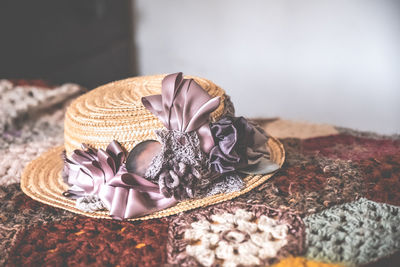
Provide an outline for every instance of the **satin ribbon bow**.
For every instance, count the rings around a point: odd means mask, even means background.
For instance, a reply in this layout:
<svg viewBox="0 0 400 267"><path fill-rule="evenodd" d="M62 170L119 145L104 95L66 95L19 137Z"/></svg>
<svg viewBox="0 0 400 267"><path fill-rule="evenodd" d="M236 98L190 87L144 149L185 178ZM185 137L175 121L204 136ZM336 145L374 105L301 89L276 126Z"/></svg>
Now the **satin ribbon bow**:
<svg viewBox="0 0 400 267"><path fill-rule="evenodd" d="M101 186L109 179L115 176L125 160L125 154L118 142L114 141L107 146L106 151L101 149L97 150L94 149L82 144L82 150L74 150L70 157L71 158L65 157L66 170L68 174L68 183L72 185L68 191L72 197L81 197L85 195L96 195L99 191Z"/></svg>
<svg viewBox="0 0 400 267"><path fill-rule="evenodd" d="M65 159L66 169L68 177L68 183L72 185L65 195L74 198L82 197L88 195L97 195L103 202L110 212L111 216L117 219L131 218L140 216L175 205L176 201L174 198L166 198L161 194L158 186L135 174L128 173L123 163L126 157L125 153L119 143L112 141L104 152L102 149L96 150L83 145L83 150L75 150L70 157Z"/></svg>
<svg viewBox="0 0 400 267"><path fill-rule="evenodd" d="M162 82L162 91L161 95L154 95L142 97L142 103L149 111L159 118L167 129L172 130L177 130L183 132L187 132L196 131L200 140L200 145L203 152L208 153L214 145L214 141L210 129L208 122L211 113L217 109L220 103L220 97L216 97L212 98L205 90L192 79L183 79L183 73L174 73L166 76Z"/></svg>
<svg viewBox="0 0 400 267"><path fill-rule="evenodd" d="M121 174L118 174L109 180L100 188L99 196L110 212L110 215L114 218L118 219L139 217L171 206L178 202L173 198L165 198L160 192L159 186L135 174L127 173L125 168L122 168Z"/></svg>

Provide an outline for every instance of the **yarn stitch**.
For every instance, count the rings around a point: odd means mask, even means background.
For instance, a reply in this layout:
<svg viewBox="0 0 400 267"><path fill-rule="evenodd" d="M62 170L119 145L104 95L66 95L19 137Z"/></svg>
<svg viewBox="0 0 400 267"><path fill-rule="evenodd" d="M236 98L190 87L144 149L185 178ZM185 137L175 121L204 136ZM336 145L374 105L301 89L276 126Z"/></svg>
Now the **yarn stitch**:
<svg viewBox="0 0 400 267"><path fill-rule="evenodd" d="M251 205L241 202L229 201L217 205L181 214L171 219L168 234L168 263L177 266L221 266L254 265L268 266L289 255L299 255L303 253L304 248L303 244L304 226L299 216L288 211L272 209L264 205Z"/></svg>
<svg viewBox="0 0 400 267"><path fill-rule="evenodd" d="M260 265L261 261L268 258L276 257L277 253L287 242L286 238L288 233L288 228L286 224L277 221L264 215L260 216L257 221L253 220L253 214L242 209L238 209L235 214L229 213L215 214L211 216L211 222L207 220L202 220L191 224L191 228L186 231L184 237L194 244L186 246L186 252L191 256L195 257L199 263L205 266L210 266L219 260L223 260L223 267L242 265Z"/></svg>
<svg viewBox="0 0 400 267"><path fill-rule="evenodd" d="M65 84L59 87L49 90L32 86L14 86L10 81L4 80L0 80L0 133L8 129L12 128L15 120L31 113L47 108L64 101L72 96L77 95L81 90L80 86L73 84Z"/></svg>
<svg viewBox="0 0 400 267"><path fill-rule="evenodd" d="M306 226L306 237L308 246L307 257L318 260L343 263L347 265L355 265L364 264L389 255L400 249L400 207L378 203L362 198L357 201L336 206L316 214L309 215L304 219Z"/></svg>
<svg viewBox="0 0 400 267"><path fill-rule="evenodd" d="M66 105L72 96L74 96L84 90L76 84L65 84L51 89L35 86L16 86L8 80L0 80L0 152L2 156L0 158L0 185L7 185L19 182L22 171L27 164L42 153L51 147L63 144L63 124ZM63 102L62 106L53 105Z"/></svg>

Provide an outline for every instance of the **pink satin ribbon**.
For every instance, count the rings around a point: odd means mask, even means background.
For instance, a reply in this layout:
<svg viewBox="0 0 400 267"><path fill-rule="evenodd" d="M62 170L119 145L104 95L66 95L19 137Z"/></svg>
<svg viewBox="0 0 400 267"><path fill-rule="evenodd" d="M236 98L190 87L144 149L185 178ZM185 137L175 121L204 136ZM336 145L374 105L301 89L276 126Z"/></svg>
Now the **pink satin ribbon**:
<svg viewBox="0 0 400 267"><path fill-rule="evenodd" d="M122 170L122 174L118 174L101 187L98 197L99 196L109 210L111 215L112 216L117 219L128 218L132 218L148 214L174 205L177 201L173 198L166 198L161 194L159 192L159 186L135 174L125 173L125 170ZM126 205L121 205L122 202Z"/></svg>
<svg viewBox="0 0 400 267"><path fill-rule="evenodd" d="M98 151L84 146L84 150L75 150L71 155L70 159L66 158L66 164L68 172L68 182L72 185L68 191L70 196L81 197L87 195L97 195L103 202L110 212L110 214L113 218L120 219L132 218L144 215L172 206L177 203L176 198L166 198L160 193L159 186L135 174L128 173L123 163L124 163L126 156L120 145L114 141L107 147L106 151L99 149Z"/></svg>
<svg viewBox="0 0 400 267"><path fill-rule="evenodd" d="M175 73L165 77L162 82L162 91L161 95L154 95L142 97L142 103L147 109L160 119L166 128L170 130L177 130L183 132L187 132L196 131L200 140L200 145L203 152L208 153L214 145L214 141L210 129L208 122L211 113L217 109L220 103L220 97L216 97L212 98L205 90L192 79L183 79L183 73Z"/></svg>

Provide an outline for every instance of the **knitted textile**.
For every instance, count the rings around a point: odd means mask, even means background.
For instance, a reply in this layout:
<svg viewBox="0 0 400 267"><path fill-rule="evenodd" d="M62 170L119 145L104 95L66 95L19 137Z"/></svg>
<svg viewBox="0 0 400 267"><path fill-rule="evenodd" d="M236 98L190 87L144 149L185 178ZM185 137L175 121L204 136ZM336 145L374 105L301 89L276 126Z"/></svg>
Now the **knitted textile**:
<svg viewBox="0 0 400 267"><path fill-rule="evenodd" d="M43 88L32 86L14 86L13 83L7 80L0 80L0 132L6 131L12 129L17 120L30 115L33 113L63 102L70 97L78 94L81 90L80 86L73 84L65 84L59 87L49 90Z"/></svg>
<svg viewBox="0 0 400 267"><path fill-rule="evenodd" d="M259 204L264 203L274 208L291 209L296 211L303 215L310 214L320 211L328 207L341 203L355 200L359 196L363 195L366 190L360 172L351 161L346 161L337 159L333 160L328 158L318 157L304 156L295 152L291 154L289 149L286 161L283 168L269 181L245 195L239 197L239 200ZM292 140L284 141L285 148L292 147L295 145Z"/></svg>
<svg viewBox="0 0 400 267"><path fill-rule="evenodd" d="M26 165L31 161L52 147L59 145L62 145L63 140L61 135L57 137L49 138L45 141L33 141L29 143L23 144L11 144L8 148L3 150L1 153L4 153L0 159L0 185L6 185L19 182L23 170Z"/></svg>
<svg viewBox="0 0 400 267"><path fill-rule="evenodd" d="M0 158L0 185L7 185L13 183L19 182L20 176L23 169L28 163L50 148L54 146L63 144L63 124L65 108L72 96L73 97L84 90L77 85L71 84L66 84L52 89L34 86L24 85L15 85L11 82L7 80L0 80L0 152L2 156Z"/></svg>
<svg viewBox="0 0 400 267"><path fill-rule="evenodd" d="M48 138L63 138L63 125L65 110L57 106L53 107L54 108L47 109L31 118L23 118L23 124L21 124L21 120L18 124L14 124L12 130L8 130L2 133L1 132L0 145L0 149L6 149L10 147L37 141L44 141ZM67 102L63 105L66 106Z"/></svg>
<svg viewBox="0 0 400 267"><path fill-rule="evenodd" d="M400 136L384 136L325 125L306 124L279 120L267 120L257 121L269 134L282 138L286 153L286 161L282 169L265 183L250 192L231 201L206 208L202 208L163 219L132 223L85 218L72 213L36 202L22 193L17 182L26 163L51 146L63 143L63 124L64 108L69 98L66 91L64 100L52 107L43 106L41 101L33 103L29 91L32 86L43 92L44 99L49 100L50 91L60 88L40 82L10 82L2 80L0 86L7 87L7 92L0 95L9 99L26 99L16 106L8 105L10 111L0 111L0 123L6 131L0 130L0 266L38 265L43 266L85 266L89 265L136 266L163 266L173 262L183 266L198 266L198 253L195 233L205 233L199 222L209 223L212 232L229 225L230 230L218 236L225 242L218 250L218 256L235 254L235 261L247 247L236 247L238 242L256 246L257 259L268 264L275 263L279 266L335 266L326 261L345 261L346 265L357 264L364 266L400 266L399 231L399 215L390 214L399 208L372 202L373 201L400 206ZM275 244L269 252L278 252L276 257L261 260L263 248L251 239L251 227L282 226L278 218L267 216L274 210L292 222L293 229L302 229L305 236L305 227L297 215L287 216L289 210L297 212L308 224L308 242L301 242L303 235L293 240L294 233L282 231L276 243L262 242L268 244ZM247 212L253 212L259 220L244 219L236 226L228 221L239 216L246 218ZM342 229L350 232L341 245L333 245L334 240L340 240ZM204 244L214 242L215 234L204 235ZM305 258L313 253L321 256L321 263ZM93 202L84 200L80 203L87 208L93 208ZM265 240L258 230L252 239ZM327 233L334 238L328 239L318 233ZM4 107L4 99L0 99L0 110ZM229 183L232 179L224 177L225 181L221 185ZM346 214L343 222L337 214ZM201 250L212 255L211 250ZM239 185L237 178L232 185ZM364 226L357 227L361 220ZM24 88L12 92L13 88ZM288 240L284 246L281 240ZM319 243L326 249L320 249ZM248 225L248 229L241 226Z"/></svg>
<svg viewBox="0 0 400 267"><path fill-rule="evenodd" d="M381 157L377 157L364 160L360 161L359 166L363 173L367 190L366 197L370 199L378 202L382 202L394 205L400 206L400 153L393 155L385 155Z"/></svg>
<svg viewBox="0 0 400 267"><path fill-rule="evenodd" d="M162 262L165 262L166 254L163 248L167 239L167 226L165 220L156 220L147 222L133 223L85 218L79 216L74 219L65 221L61 223L51 223L44 225L31 227L18 235L14 245L10 252L8 263L9 266L90 266L111 266L121 265L126 266L160 266Z"/></svg>
<svg viewBox="0 0 400 267"><path fill-rule="evenodd" d="M40 225L44 223L55 221L60 221L75 217L72 213L39 203L26 196L20 189L19 184L11 184L6 187L4 186L0 186L0 266L3 266L8 257L10 249L15 243L16 234L21 231L25 231L26 227L34 225Z"/></svg>
<svg viewBox="0 0 400 267"><path fill-rule="evenodd" d="M337 135L308 139L303 142L302 147L304 152L312 154L317 153L324 156L333 158L348 159L355 161L370 158L372 154L375 157L379 157L385 155L389 155L398 154L400 147L400 141L396 135L393 140L386 137L381 139L363 138L346 134Z"/></svg>
<svg viewBox="0 0 400 267"><path fill-rule="evenodd" d="M0 186L0 225L10 228L17 226L26 227L30 225L41 224L54 221L58 221L75 217L72 213L46 205L43 205L25 195L20 189L18 184L12 184L8 186Z"/></svg>
<svg viewBox="0 0 400 267"><path fill-rule="evenodd" d="M307 257L323 261L336 262L342 262L348 265L359 264L363 264L391 254L400 249L400 207L393 206L386 204L381 204L362 198L357 201L333 207L316 214L309 215L304 219L306 226L308 251L306 252Z"/></svg>
<svg viewBox="0 0 400 267"><path fill-rule="evenodd" d="M20 231L20 227L17 226L10 228L0 225L0 266L3 266L7 260L10 248L14 245L15 241L16 234Z"/></svg>
<svg viewBox="0 0 400 267"><path fill-rule="evenodd" d="M168 259L169 263L181 266L240 266L268 265L290 254L298 255L302 253L304 248L303 243L304 225L300 218L296 215L287 211L275 210L263 205L250 205L243 203L229 201L212 207L194 211L173 217L170 223L168 247L169 255Z"/></svg>

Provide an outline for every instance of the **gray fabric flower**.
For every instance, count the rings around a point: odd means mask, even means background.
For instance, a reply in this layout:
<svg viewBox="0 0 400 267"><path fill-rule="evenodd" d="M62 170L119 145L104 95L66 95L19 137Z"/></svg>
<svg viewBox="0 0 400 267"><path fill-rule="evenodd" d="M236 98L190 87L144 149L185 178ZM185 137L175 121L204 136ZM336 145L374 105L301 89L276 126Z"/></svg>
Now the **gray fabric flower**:
<svg viewBox="0 0 400 267"><path fill-rule="evenodd" d="M214 138L215 146L210 150L209 159L212 169L220 173L225 173L230 172L256 164L264 157L269 157L268 152L265 145L268 139L262 129L256 127L244 118L242 117L231 117L227 116L214 123L211 124L211 131Z"/></svg>

